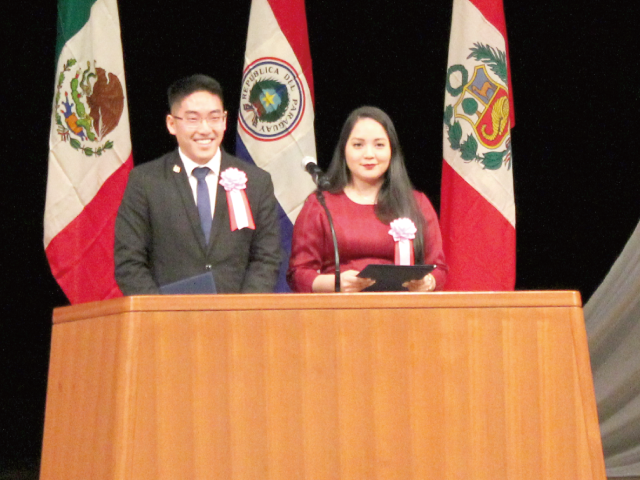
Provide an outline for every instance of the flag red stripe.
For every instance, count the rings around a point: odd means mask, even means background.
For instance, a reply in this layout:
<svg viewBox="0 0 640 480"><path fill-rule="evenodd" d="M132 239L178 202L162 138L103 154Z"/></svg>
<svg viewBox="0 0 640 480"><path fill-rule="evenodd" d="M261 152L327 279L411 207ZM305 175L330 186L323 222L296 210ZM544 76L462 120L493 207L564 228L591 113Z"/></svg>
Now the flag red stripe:
<svg viewBox="0 0 640 480"><path fill-rule="evenodd" d="M96 195L80 214L52 239L46 249L46 254L51 267L51 271L72 304L117 297L122 295L116 284L114 274L114 232L116 215L125 189L129 172L133 166L132 154L128 159L105 181Z"/></svg>
<svg viewBox="0 0 640 480"><path fill-rule="evenodd" d="M289 0L268 0L275 17L283 33L287 39L302 68L308 84L311 95L312 102L315 103L311 58L309 45L305 6L304 0L293 1Z"/></svg>
<svg viewBox="0 0 640 480"><path fill-rule="evenodd" d="M470 185L445 161L443 163L441 217L441 227L443 238L448 240L444 243L445 256L449 267L449 276L444 290L456 291L514 290L515 285L515 229L498 210Z"/></svg>
<svg viewBox="0 0 640 480"><path fill-rule="evenodd" d="M506 26L503 5L503 0L469 0L495 28L499 30L505 40L506 38Z"/></svg>

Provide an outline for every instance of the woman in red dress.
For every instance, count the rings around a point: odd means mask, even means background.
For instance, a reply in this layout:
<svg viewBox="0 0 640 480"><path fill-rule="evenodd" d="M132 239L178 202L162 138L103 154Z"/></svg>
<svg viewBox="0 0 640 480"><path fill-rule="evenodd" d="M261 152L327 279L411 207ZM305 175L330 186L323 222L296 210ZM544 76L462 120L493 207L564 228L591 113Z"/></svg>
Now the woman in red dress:
<svg viewBox="0 0 640 480"><path fill-rule="evenodd" d="M327 174L330 187L325 194L326 203L332 215L339 247L341 292L358 292L370 286L374 281L356 276L367 264L393 264L396 257L396 242L390 231L390 223L398 218L409 224L415 236L411 240L415 264L436 264L438 268L421 279L409 281L404 285L411 291L430 291L442 289L448 269L445 263L440 230L436 213L425 195L414 190L408 176L395 128L389 116L378 108L366 106L357 109L351 113L344 125ZM293 292L333 292L335 283L335 271L333 241L327 217L315 194L311 194L307 199L295 223L292 242L292 249L287 278Z"/></svg>

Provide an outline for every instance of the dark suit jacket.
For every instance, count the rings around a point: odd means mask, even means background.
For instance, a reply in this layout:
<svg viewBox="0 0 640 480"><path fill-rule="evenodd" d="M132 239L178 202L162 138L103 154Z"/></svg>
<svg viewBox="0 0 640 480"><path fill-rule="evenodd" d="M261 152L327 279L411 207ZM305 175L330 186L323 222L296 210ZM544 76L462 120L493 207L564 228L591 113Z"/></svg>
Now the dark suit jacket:
<svg viewBox="0 0 640 480"><path fill-rule="evenodd" d="M244 171L248 177L246 192L256 228L231 231L226 193L222 186L218 185L210 245L206 245L192 191L182 162L177 150L158 159L136 167L131 172L116 221L115 232L115 278L124 295L145 294L157 294L159 286L212 270L218 293L261 292L272 292L276 284L280 260L279 226L272 181L268 173L222 151L221 172L232 166Z"/></svg>

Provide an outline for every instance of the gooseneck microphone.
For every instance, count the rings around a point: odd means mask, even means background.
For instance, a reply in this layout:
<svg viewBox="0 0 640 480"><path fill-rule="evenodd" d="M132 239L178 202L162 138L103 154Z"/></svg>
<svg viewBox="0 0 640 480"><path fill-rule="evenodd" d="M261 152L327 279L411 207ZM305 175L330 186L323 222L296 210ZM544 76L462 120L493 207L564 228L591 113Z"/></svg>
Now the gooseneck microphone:
<svg viewBox="0 0 640 480"><path fill-rule="evenodd" d="M323 191L328 189L330 185L328 180L318 165L315 158L309 156L303 157L302 164L303 168L311 175L318 188L316 189L315 194L319 202L323 208L327 216L333 241L335 265L335 292L341 292L340 271L340 264L337 238L332 217L324 199Z"/></svg>
<svg viewBox="0 0 640 480"><path fill-rule="evenodd" d="M326 190L329 188L330 184L324 173L317 164L316 159L310 156L307 156L302 159L302 165L305 170L311 175L313 180L317 187L321 190Z"/></svg>

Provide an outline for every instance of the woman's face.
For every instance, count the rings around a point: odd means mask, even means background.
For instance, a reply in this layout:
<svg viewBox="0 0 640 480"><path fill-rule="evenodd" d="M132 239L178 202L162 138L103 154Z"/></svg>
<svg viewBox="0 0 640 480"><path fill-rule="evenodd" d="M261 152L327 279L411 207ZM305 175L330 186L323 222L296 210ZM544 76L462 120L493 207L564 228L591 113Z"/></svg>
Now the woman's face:
<svg viewBox="0 0 640 480"><path fill-rule="evenodd" d="M362 118L356 122L348 139L345 149L345 155L348 168L351 173L351 184L362 182L373 185L382 184L384 180L384 175L388 169L392 153L389 138L383 126L375 120L368 118Z"/></svg>

